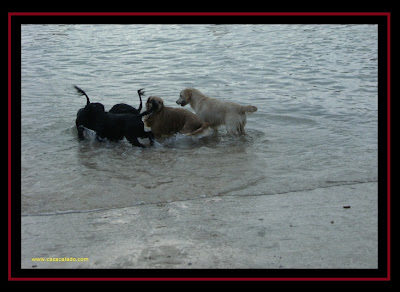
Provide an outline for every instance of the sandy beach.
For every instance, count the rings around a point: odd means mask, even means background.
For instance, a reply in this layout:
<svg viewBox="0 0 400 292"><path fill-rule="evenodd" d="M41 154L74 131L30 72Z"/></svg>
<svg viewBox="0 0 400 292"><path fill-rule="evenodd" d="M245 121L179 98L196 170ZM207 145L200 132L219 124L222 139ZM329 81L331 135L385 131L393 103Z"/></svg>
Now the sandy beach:
<svg viewBox="0 0 400 292"><path fill-rule="evenodd" d="M221 196L154 204L146 204L129 207L78 213L26 216L22 217L21 265L23 269L38 269L45 268L58 269L71 268L84 269L88 268L139 269L163 269L167 268L192 269L239 269L291 269L295 268L304 269L376 269L378 264L377 199L377 182L370 182L320 188L306 191L291 192L277 195L243 196ZM84 261L36 261L32 258L42 258L46 260L50 258L88 258Z"/></svg>

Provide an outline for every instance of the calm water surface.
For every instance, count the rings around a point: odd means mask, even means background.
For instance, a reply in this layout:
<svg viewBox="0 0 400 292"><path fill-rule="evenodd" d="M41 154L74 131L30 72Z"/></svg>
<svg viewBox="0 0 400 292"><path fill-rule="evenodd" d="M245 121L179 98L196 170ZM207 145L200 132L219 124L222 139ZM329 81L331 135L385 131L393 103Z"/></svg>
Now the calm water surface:
<svg viewBox="0 0 400 292"><path fill-rule="evenodd" d="M21 155L22 214L50 214L125 207L134 205L192 199L213 196L281 195L287 192L377 180L377 25L23 25L22 30L22 88ZM76 113L87 102L73 90L74 83L85 90L93 102L102 102L108 110L115 104L122 102L138 107L137 89L144 87L149 95L159 95L167 106L178 107L175 103L184 87L195 87L210 96L230 101L258 106L258 111L247 117L246 137L238 139L229 137L223 128L200 139L178 135L158 141L156 147L145 149L134 148L125 140L118 143L97 141L89 130L86 141L78 142L75 126Z"/></svg>

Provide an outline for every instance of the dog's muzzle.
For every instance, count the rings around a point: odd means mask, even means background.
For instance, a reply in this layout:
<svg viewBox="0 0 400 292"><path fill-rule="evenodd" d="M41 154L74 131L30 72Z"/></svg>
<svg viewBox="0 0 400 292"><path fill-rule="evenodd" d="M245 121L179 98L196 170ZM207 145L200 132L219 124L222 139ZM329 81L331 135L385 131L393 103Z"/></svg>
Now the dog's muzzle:
<svg viewBox="0 0 400 292"><path fill-rule="evenodd" d="M184 100L182 100L181 98L176 101L177 104L182 106L183 107L188 103Z"/></svg>

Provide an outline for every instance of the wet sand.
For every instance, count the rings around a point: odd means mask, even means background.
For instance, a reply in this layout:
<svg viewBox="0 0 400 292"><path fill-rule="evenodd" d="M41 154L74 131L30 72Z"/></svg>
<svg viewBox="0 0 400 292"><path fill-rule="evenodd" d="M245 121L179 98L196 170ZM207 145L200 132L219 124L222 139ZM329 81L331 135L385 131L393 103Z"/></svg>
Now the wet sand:
<svg viewBox="0 0 400 292"><path fill-rule="evenodd" d="M242 268L275 269L317 269L321 268L346 269L375 269L378 264L377 199L377 183L372 182L320 188L308 191L291 192L277 195L243 196L231 196L227 195L166 203L146 204L130 207L87 212L45 216L22 216L22 252L21 265L23 269L39 269L43 268L60 269L69 268L158 269L173 268L186 269L211 268L234 269ZM82 257L88 258L87 262L32 262L33 257L49 258Z"/></svg>

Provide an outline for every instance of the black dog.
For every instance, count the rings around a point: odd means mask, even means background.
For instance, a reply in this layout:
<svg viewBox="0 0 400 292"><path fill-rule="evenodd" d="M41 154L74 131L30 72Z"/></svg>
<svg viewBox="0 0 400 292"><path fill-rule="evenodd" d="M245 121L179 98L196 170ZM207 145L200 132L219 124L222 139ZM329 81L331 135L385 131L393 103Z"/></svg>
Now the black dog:
<svg viewBox="0 0 400 292"><path fill-rule="evenodd" d="M104 105L100 103L90 103L89 97L87 95L83 90L76 86L74 86L78 93L85 96L87 101L85 108L80 109L77 114L76 125L78 132L78 138L83 141L84 137L83 132L85 127L96 132L96 137L102 139L106 138L111 141L117 141L121 140L125 137L133 146L143 147L144 149L145 146L139 142L137 138L149 138L150 142L150 145L154 145L154 136L151 131L147 132L144 129L144 124L142 120L142 116L150 114L153 110L146 111L141 114L136 115L134 114L119 114L107 112L104 109Z"/></svg>
<svg viewBox="0 0 400 292"><path fill-rule="evenodd" d="M142 98L141 98L144 94L143 88L137 91L139 96L140 102L138 109L136 109L133 107L127 104L122 103L114 105L110 110L109 112L111 113L122 114L132 114L139 115L141 111L142 107Z"/></svg>

